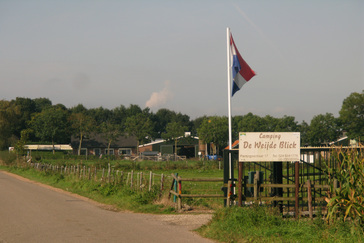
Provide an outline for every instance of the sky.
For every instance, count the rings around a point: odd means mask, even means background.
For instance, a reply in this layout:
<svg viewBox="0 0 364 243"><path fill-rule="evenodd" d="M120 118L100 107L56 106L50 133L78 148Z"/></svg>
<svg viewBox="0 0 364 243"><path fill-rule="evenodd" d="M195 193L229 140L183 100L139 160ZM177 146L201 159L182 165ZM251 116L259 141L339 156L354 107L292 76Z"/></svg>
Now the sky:
<svg viewBox="0 0 364 243"><path fill-rule="evenodd" d="M165 108L188 115L192 119L203 116L228 116L228 95L226 29L230 28L236 45L243 58L257 74L231 98L232 116L251 113L261 116L269 115L275 117L294 116L297 122L310 122L315 115L331 113L337 118L344 99L352 93L364 91L364 0L310 0L302 1L280 0L237 0L186 0L182 1L162 0L149 1L109 0L102 1L84 0L0 0L0 100L11 100L17 97L36 98L47 97L55 104L62 104L69 108L81 104L88 108L104 107L110 109L137 103L142 109L149 107L152 112Z"/></svg>

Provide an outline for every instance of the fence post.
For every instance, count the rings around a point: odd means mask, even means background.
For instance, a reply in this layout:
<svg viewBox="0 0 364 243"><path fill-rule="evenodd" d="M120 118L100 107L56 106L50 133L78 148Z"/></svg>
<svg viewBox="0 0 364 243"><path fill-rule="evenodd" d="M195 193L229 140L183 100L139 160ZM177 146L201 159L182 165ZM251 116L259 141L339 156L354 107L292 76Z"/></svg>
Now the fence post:
<svg viewBox="0 0 364 243"><path fill-rule="evenodd" d="M309 215L310 219L313 219L312 203L312 195L311 184L310 180L307 180L307 187L308 201L308 205Z"/></svg>
<svg viewBox="0 0 364 243"><path fill-rule="evenodd" d="M299 162L295 162L295 218L298 219L299 217Z"/></svg>
<svg viewBox="0 0 364 243"><path fill-rule="evenodd" d="M130 175L131 181L130 185L132 189L133 187L133 179L134 173L132 169L131 173L131 177Z"/></svg>
<svg viewBox="0 0 364 243"><path fill-rule="evenodd" d="M177 194L178 190L178 173L175 173L175 179L174 186L174 190ZM174 202L176 202L177 198L178 197L174 195Z"/></svg>
<svg viewBox="0 0 364 243"><path fill-rule="evenodd" d="M153 174L152 176L152 171L150 171L149 180L149 189L148 187L149 191L151 191L152 183L152 178Z"/></svg>
<svg viewBox="0 0 364 243"><path fill-rule="evenodd" d="M226 206L230 206L230 201L231 191L231 187L232 183L231 182L233 181L229 180L228 179L227 190L227 195Z"/></svg>
<svg viewBox="0 0 364 243"><path fill-rule="evenodd" d="M110 163L108 163L108 183L112 182L111 181L111 170Z"/></svg>
<svg viewBox="0 0 364 243"><path fill-rule="evenodd" d="M254 200L257 201L258 201L258 187L259 175L259 171L257 171L254 176Z"/></svg>
<svg viewBox="0 0 364 243"><path fill-rule="evenodd" d="M178 192L179 196L177 198L177 204L178 210L181 210L182 208L182 202L181 195L182 187L182 183L180 179L182 177L178 176Z"/></svg>
<svg viewBox="0 0 364 243"><path fill-rule="evenodd" d="M243 174L242 176L243 170L243 163L239 163L238 178L238 206L242 207L242 182Z"/></svg>
<svg viewBox="0 0 364 243"><path fill-rule="evenodd" d="M120 184L123 184L123 181L124 173L125 172L121 171L120 180Z"/></svg>
<svg viewBox="0 0 364 243"><path fill-rule="evenodd" d="M160 195L161 197L164 189L164 175L162 172L161 176L161 180L160 191Z"/></svg>
<svg viewBox="0 0 364 243"><path fill-rule="evenodd" d="M140 172L140 189L142 192L143 188L143 172Z"/></svg>

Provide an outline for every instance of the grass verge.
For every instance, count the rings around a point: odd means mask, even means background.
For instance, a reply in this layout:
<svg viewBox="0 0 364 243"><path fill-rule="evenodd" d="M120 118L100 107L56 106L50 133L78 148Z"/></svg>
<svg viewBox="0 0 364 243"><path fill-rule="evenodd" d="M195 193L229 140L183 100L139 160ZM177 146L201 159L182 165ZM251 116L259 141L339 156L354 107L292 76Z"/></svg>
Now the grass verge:
<svg viewBox="0 0 364 243"><path fill-rule="evenodd" d="M364 228L348 222L338 222L328 225L323 219L319 217L313 220L303 219L298 220L290 219L284 219L277 213L268 207L255 206L253 207L234 207L217 210L211 222L197 230L202 236L224 242L364 242Z"/></svg>

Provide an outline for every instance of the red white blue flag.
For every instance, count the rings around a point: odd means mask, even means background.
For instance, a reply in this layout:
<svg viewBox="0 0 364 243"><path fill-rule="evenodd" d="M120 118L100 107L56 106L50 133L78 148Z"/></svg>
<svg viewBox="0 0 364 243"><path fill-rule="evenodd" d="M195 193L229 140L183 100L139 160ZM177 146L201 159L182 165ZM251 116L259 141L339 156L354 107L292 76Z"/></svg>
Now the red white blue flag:
<svg viewBox="0 0 364 243"><path fill-rule="evenodd" d="M230 35L230 49L231 57L230 55L231 60L232 70L232 80L233 78L232 87L232 96L246 83L254 76L255 76L255 73L250 67L244 60L236 47L235 43L231 34Z"/></svg>

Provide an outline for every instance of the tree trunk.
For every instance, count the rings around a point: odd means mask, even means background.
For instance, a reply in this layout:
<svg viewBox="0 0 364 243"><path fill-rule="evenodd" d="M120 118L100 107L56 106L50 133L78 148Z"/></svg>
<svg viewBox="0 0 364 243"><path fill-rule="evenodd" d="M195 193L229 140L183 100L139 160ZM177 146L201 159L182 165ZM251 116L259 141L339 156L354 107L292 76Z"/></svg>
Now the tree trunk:
<svg viewBox="0 0 364 243"><path fill-rule="evenodd" d="M177 159L177 139L175 139L175 162Z"/></svg>
<svg viewBox="0 0 364 243"><path fill-rule="evenodd" d="M78 151L78 156L80 156L81 148L83 137L82 132L80 135L80 139Z"/></svg>
<svg viewBox="0 0 364 243"><path fill-rule="evenodd" d="M108 155L110 155L110 148L112 140L109 140L108 146L107 150L108 148Z"/></svg>
<svg viewBox="0 0 364 243"><path fill-rule="evenodd" d="M52 144L53 156L55 154L55 150L54 141L52 138Z"/></svg>

